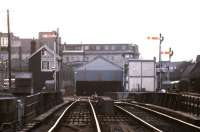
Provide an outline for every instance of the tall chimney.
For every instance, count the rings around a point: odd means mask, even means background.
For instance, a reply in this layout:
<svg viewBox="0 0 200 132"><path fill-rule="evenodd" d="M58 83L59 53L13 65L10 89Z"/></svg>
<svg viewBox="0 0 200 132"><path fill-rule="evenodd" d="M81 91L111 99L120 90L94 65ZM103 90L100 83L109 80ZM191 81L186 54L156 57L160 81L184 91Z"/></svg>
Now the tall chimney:
<svg viewBox="0 0 200 132"><path fill-rule="evenodd" d="M34 38L31 42L31 54L33 54L36 50L36 42Z"/></svg>

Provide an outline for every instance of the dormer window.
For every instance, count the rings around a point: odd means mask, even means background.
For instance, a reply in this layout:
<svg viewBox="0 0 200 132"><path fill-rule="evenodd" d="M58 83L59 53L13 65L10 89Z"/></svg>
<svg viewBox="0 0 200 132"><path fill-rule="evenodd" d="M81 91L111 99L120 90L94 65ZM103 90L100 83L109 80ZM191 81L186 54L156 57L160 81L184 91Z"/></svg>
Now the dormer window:
<svg viewBox="0 0 200 132"><path fill-rule="evenodd" d="M46 56L47 54L47 52L44 48L41 52L42 56Z"/></svg>

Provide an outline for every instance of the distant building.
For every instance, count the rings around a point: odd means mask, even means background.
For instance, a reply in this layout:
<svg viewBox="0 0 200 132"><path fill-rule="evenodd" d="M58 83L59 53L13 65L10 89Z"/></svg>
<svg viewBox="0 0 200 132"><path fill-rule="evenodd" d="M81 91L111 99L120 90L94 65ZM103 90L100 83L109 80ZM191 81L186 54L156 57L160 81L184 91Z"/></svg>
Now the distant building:
<svg viewBox="0 0 200 132"><path fill-rule="evenodd" d="M60 36L58 39L57 37L57 33L56 31L52 31L50 32L39 32L38 42L40 46L40 47L44 45L46 45L52 50L56 50L56 53L59 53L60 51L59 52L61 40ZM55 45L53 44L58 43Z"/></svg>
<svg viewBox="0 0 200 132"><path fill-rule="evenodd" d="M19 57L19 51L21 50L19 50L21 46L20 38L18 37L13 35L13 33L10 34L11 40L11 52L12 56L11 54L11 59L18 59ZM1 59L5 59L4 60L8 59L8 34L6 33L0 33L0 47L1 55Z"/></svg>
<svg viewBox="0 0 200 132"><path fill-rule="evenodd" d="M0 32L0 83L2 83L3 79L9 78L8 77L8 33L4 33ZM12 59L11 65L12 71L15 71L17 66L18 68L20 64L18 60L19 60L20 56L19 54L20 52L21 45L20 38L16 36L12 33L10 34L11 42L11 61Z"/></svg>
<svg viewBox="0 0 200 132"><path fill-rule="evenodd" d="M28 69L28 57L29 57L31 53L30 52L30 43L32 39L23 39L13 35L13 33L11 33L11 68L13 72L22 71L27 71ZM0 60L3 61L5 62L3 63L7 63L8 59L8 34L6 33L0 33L0 52L1 50L0 56Z"/></svg>
<svg viewBox="0 0 200 132"><path fill-rule="evenodd" d="M88 62L92 60L97 56L101 56L118 65L121 66L124 64L125 60L125 58L129 58L138 59L139 57L139 55L138 46L134 44L64 44L63 46L62 44L63 56L63 63L76 66L80 65L86 62Z"/></svg>

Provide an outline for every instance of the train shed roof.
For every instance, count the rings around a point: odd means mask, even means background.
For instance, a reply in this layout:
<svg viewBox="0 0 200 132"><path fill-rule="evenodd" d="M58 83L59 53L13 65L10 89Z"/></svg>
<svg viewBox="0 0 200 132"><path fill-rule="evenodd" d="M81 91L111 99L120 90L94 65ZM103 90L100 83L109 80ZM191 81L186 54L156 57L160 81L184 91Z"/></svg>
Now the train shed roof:
<svg viewBox="0 0 200 132"><path fill-rule="evenodd" d="M118 66L120 65L115 64L112 62L108 60L101 56L98 56L96 57L91 61L77 68L75 71L86 71L84 70L88 71L92 70L93 71L102 71L100 70L107 71L111 71L109 70L113 71L111 70L118 71L122 71L122 67Z"/></svg>

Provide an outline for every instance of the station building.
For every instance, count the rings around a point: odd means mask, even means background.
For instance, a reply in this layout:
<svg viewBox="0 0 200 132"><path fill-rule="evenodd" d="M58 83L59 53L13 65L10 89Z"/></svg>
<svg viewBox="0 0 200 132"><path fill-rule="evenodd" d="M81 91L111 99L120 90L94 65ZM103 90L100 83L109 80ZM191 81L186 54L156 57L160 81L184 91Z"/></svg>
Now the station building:
<svg viewBox="0 0 200 132"><path fill-rule="evenodd" d="M69 66L73 68L64 73L67 74L67 79L63 79L66 85L66 89L70 88L73 84L74 89L76 86L77 90L76 93L79 94L87 94L89 95L94 94L95 90L98 94L102 95L103 93L103 87L105 92L112 91L123 91L123 68L128 58L137 59L139 58L139 54L138 47L136 44L126 44L128 43L120 44L117 43L113 44L62 44L62 59L63 65ZM113 80L113 78L112 74L114 74L113 67L114 69L117 67L119 68L116 72L117 76L122 79ZM94 63L97 67L101 66L102 69L95 70L91 70L89 65L93 65ZM106 63L112 63L110 68L103 65ZM85 89L87 93L83 93L83 88L84 86L88 88ZM91 80L96 76L101 76L100 78L96 78L96 80ZM84 78L83 76L87 75L90 78ZM94 89L91 89L91 93L88 92L90 87ZM110 75L106 74L108 73L113 73ZM103 76L103 80L99 79ZM76 74L77 70L77 68L79 72ZM75 74L70 74L73 72ZM81 79L82 80L77 80L77 79ZM116 89L112 88L116 87ZM86 67L89 66L89 68ZM96 87L99 86L98 88ZM98 90L101 89L100 91Z"/></svg>
<svg viewBox="0 0 200 132"><path fill-rule="evenodd" d="M124 89L122 89L123 74L122 67L119 66L108 60L107 59L100 56L98 56L94 58L94 59L87 63L75 69L75 84L76 94L79 95L83 95L85 96L97 94L99 95L103 95L107 92L120 92Z"/></svg>

